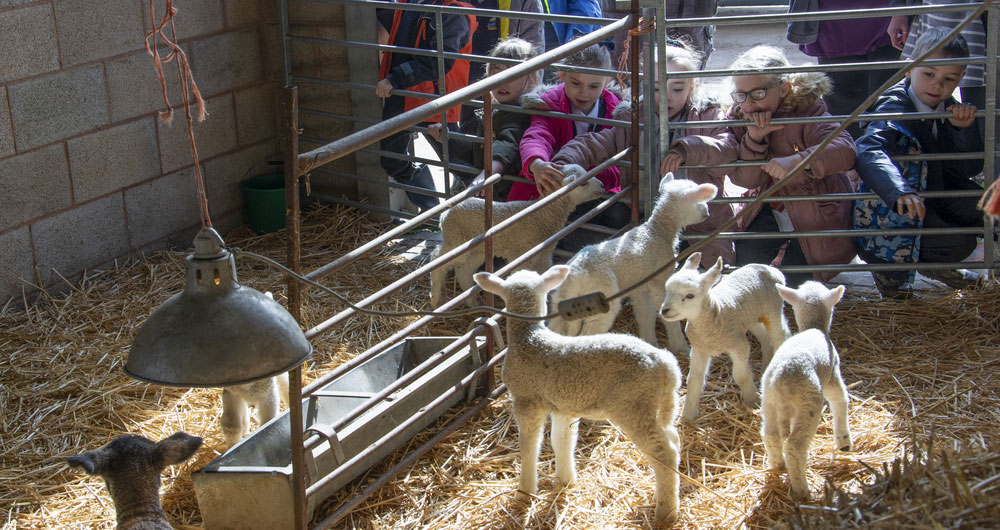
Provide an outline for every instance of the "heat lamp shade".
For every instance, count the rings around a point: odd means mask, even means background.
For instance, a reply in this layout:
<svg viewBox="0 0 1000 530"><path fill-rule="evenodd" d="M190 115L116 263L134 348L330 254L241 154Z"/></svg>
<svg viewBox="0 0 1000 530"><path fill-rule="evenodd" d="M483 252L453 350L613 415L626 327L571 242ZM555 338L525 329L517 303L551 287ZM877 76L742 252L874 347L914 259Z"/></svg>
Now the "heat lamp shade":
<svg viewBox="0 0 1000 530"><path fill-rule="evenodd" d="M132 378L163 385L189 387L216 387L246 383L280 374L304 362L313 349L291 314L277 302L254 289L230 283L230 288L210 289L188 288L170 298L152 313L137 333L124 369Z"/></svg>

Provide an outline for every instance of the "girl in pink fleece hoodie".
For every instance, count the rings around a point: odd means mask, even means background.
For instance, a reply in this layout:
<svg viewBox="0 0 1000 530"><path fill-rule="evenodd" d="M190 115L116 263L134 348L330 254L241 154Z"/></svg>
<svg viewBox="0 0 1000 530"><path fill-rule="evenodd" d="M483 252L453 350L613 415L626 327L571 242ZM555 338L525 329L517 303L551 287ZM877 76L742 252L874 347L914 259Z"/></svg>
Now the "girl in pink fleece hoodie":
<svg viewBox="0 0 1000 530"><path fill-rule="evenodd" d="M577 120L570 117L562 118L535 115L521 140L522 175L533 183L514 182L507 200L533 200L557 190L561 186L562 178L561 165L551 162L553 155L564 145L579 134L601 130L608 127ZM608 88L612 77L604 75L559 71L561 84L539 95L536 102L526 98L522 106L574 116L611 119L620 98ZM563 60L562 64L570 66L611 69L611 59L607 49L598 45L592 45ZM617 229L626 225L631 220L627 205L616 204L593 219L592 222ZM611 167L597 176L608 192L619 192L619 168ZM571 219L588 210L601 200L581 204ZM584 245L572 244L566 249L573 250Z"/></svg>

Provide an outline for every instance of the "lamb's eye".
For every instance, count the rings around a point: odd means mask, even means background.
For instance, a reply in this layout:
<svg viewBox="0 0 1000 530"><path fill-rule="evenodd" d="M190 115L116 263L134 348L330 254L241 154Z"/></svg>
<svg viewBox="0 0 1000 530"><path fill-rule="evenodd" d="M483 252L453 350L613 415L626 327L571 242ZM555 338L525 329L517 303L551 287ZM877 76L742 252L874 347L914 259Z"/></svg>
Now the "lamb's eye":
<svg viewBox="0 0 1000 530"><path fill-rule="evenodd" d="M695 296L694 294L690 293L686 295L685 298L687 300L693 299Z"/></svg>

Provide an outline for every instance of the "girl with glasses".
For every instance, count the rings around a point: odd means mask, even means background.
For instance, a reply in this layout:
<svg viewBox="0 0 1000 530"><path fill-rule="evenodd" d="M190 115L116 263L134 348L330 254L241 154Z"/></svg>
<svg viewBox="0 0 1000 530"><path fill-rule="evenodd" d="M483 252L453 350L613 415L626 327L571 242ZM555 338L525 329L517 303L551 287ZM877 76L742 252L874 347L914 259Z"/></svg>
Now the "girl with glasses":
<svg viewBox="0 0 1000 530"><path fill-rule="evenodd" d="M771 121L782 118L830 116L823 98L833 87L824 73L768 73L733 76L732 106L727 117L734 120L749 120L752 124L731 127L726 142L709 142L696 137L682 139L686 162L692 165L724 163L730 161L732 149L737 152L739 160L765 162L761 165L747 166L731 169L729 176L733 183L748 189L744 196L754 197L783 178L837 127L838 123L776 124ZM856 253L850 237L780 237L773 239L742 239L735 242L737 264L762 263L777 266L835 264L848 264ZM739 229L749 232L782 232L830 230L848 230L851 226L851 201L811 200L791 202L769 202L757 207L740 220ZM844 131L773 197L820 195L853 192L855 188L846 173L853 168L856 156L855 146L850 134ZM772 46L757 46L741 54L730 67L737 70L759 70L791 66L782 51ZM785 273L790 287L810 279L824 281L836 276L835 272L818 273Z"/></svg>

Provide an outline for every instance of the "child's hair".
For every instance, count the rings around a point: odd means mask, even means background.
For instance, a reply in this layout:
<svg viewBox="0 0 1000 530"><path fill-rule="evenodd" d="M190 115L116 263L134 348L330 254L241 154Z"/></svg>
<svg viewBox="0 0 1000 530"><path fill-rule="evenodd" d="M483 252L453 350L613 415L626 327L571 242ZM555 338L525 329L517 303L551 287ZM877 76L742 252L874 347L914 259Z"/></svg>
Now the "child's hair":
<svg viewBox="0 0 1000 530"><path fill-rule="evenodd" d="M945 39L951 30L944 28L934 28L923 31L913 46L911 54L912 57L916 58L921 56ZM970 56L969 46L965 38L959 34L937 52L944 58L966 58Z"/></svg>
<svg viewBox="0 0 1000 530"><path fill-rule="evenodd" d="M791 88L790 92L782 102L780 108L787 110L803 110L811 106L824 95L832 91L832 83L826 74L820 72L772 73L764 71L765 69L791 66L788 60L782 51L775 47L767 45L758 45L739 55L729 67L735 70L760 70L758 72L739 74L740 75L761 75L769 78L772 83L781 83L788 82Z"/></svg>
<svg viewBox="0 0 1000 530"><path fill-rule="evenodd" d="M611 56L607 48L599 44L593 44L563 59L559 64L570 66L595 68L610 69L612 65Z"/></svg>
<svg viewBox="0 0 1000 530"><path fill-rule="evenodd" d="M690 45L686 39L677 39L667 38L666 42L664 59L670 64L674 64L683 68L689 71L695 71L699 70L703 59L703 54ZM654 58L656 57L655 53L658 48L654 48Z"/></svg>
<svg viewBox="0 0 1000 530"><path fill-rule="evenodd" d="M489 52L489 56L495 58L522 61L530 60L538 55L538 51L526 40L514 37L510 37L498 42ZM487 74L492 75L498 67L506 68L513 65L507 63L491 62L487 64Z"/></svg>

